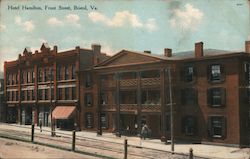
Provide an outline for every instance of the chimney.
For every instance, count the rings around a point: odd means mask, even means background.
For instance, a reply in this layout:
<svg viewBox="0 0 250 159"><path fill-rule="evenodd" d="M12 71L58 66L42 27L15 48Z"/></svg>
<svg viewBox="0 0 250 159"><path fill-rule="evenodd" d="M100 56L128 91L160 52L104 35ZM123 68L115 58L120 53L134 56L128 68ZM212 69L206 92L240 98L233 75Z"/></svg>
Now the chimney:
<svg viewBox="0 0 250 159"><path fill-rule="evenodd" d="M151 51L149 50L145 50L144 53L151 54Z"/></svg>
<svg viewBox="0 0 250 159"><path fill-rule="evenodd" d="M165 48L164 51L164 55L167 57L172 57L172 49L168 48Z"/></svg>
<svg viewBox="0 0 250 159"><path fill-rule="evenodd" d="M92 44L91 47L94 54L100 54L101 52L101 45L97 44Z"/></svg>
<svg viewBox="0 0 250 159"><path fill-rule="evenodd" d="M53 48L54 53L57 53L58 51L58 47L55 45Z"/></svg>
<svg viewBox="0 0 250 159"><path fill-rule="evenodd" d="M199 43L195 43L195 57L198 58L203 57L203 42L197 42Z"/></svg>
<svg viewBox="0 0 250 159"><path fill-rule="evenodd" d="M246 53L250 53L250 41L245 41L245 51Z"/></svg>

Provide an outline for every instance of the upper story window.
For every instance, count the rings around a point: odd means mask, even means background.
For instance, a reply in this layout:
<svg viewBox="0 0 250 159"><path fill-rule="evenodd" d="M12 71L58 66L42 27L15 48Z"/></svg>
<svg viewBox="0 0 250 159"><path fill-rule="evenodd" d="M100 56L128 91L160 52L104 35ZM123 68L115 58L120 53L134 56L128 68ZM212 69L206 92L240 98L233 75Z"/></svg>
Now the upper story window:
<svg viewBox="0 0 250 159"><path fill-rule="evenodd" d="M224 138L226 134L226 118L222 116L210 116L208 119L208 129L209 134L207 134L211 137L216 138Z"/></svg>
<svg viewBox="0 0 250 159"><path fill-rule="evenodd" d="M90 93L86 93L85 96L85 106L90 107L91 107L93 103L92 94Z"/></svg>
<svg viewBox="0 0 250 159"><path fill-rule="evenodd" d="M225 80L224 79L224 73L222 65L216 64L212 64L214 65L210 65L208 68L208 77L209 81L213 82L217 82Z"/></svg>
<svg viewBox="0 0 250 159"><path fill-rule="evenodd" d="M92 79L90 74L86 74L85 79L85 87L88 88L92 86Z"/></svg>
<svg viewBox="0 0 250 159"><path fill-rule="evenodd" d="M215 87L217 88L212 88L208 89L207 95L207 99L208 105L215 107L224 106L225 106L226 100L226 95L225 88Z"/></svg>
<svg viewBox="0 0 250 159"><path fill-rule="evenodd" d="M65 100L69 100L69 88L65 88Z"/></svg>
<svg viewBox="0 0 250 159"><path fill-rule="evenodd" d="M99 102L103 105L107 104L107 100L108 102L107 98L107 94L103 93L101 93L101 102Z"/></svg>
<svg viewBox="0 0 250 159"><path fill-rule="evenodd" d="M42 82L43 80L43 73L42 68L38 68L38 82Z"/></svg>
<svg viewBox="0 0 250 159"><path fill-rule="evenodd" d="M74 63L72 66L72 79L76 79L76 69Z"/></svg>
<svg viewBox="0 0 250 159"><path fill-rule="evenodd" d="M75 100L76 98L76 87L72 87L72 100Z"/></svg>
<svg viewBox="0 0 250 159"><path fill-rule="evenodd" d="M195 79L195 70L193 66L186 66L188 67L184 67L184 69L180 72L182 73L181 77L183 78L183 81L188 82L193 82Z"/></svg>
<svg viewBox="0 0 250 159"><path fill-rule="evenodd" d="M250 84L250 63L246 63L248 62L244 63L244 69L245 75L245 79L248 84Z"/></svg>
<svg viewBox="0 0 250 159"><path fill-rule="evenodd" d="M67 66L65 66L65 80L68 80L69 78L69 67Z"/></svg>
<svg viewBox="0 0 250 159"><path fill-rule="evenodd" d="M197 94L195 89L193 88L185 88L187 89L182 89L181 92L181 101L182 105L196 105L197 103Z"/></svg>

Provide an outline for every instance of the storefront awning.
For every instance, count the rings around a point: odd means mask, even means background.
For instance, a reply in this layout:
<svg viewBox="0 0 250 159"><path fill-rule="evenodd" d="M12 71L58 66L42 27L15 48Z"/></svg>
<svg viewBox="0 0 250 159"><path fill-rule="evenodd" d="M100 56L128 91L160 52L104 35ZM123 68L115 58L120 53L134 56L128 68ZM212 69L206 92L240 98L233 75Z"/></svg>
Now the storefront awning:
<svg viewBox="0 0 250 159"><path fill-rule="evenodd" d="M75 106L55 106L57 107L53 110L52 114L52 118L59 119L67 119L71 118L75 111Z"/></svg>

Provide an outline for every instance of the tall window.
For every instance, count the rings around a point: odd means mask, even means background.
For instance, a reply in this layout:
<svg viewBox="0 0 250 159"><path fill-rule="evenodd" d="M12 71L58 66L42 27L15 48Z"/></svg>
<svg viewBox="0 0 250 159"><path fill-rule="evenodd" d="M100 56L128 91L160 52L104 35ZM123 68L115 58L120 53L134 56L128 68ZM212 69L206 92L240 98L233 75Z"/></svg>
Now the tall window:
<svg viewBox="0 0 250 159"><path fill-rule="evenodd" d="M92 94L88 93L86 93L85 96L85 106L90 107L92 106L92 102L93 102L92 98Z"/></svg>
<svg viewBox="0 0 250 159"><path fill-rule="evenodd" d="M193 66L189 66L185 67L181 73L182 73L181 77L182 76L184 81L187 82L191 82L195 80L194 77L195 79L195 71Z"/></svg>
<svg viewBox="0 0 250 159"><path fill-rule="evenodd" d="M62 88L58 88L58 100L63 100L62 92Z"/></svg>
<svg viewBox="0 0 250 159"><path fill-rule="evenodd" d="M43 75L42 68L38 68L38 82L42 82L43 80Z"/></svg>
<svg viewBox="0 0 250 159"><path fill-rule="evenodd" d="M69 67L67 66L65 66L65 80L68 80L69 78Z"/></svg>
<svg viewBox="0 0 250 159"><path fill-rule="evenodd" d="M61 66L58 66L57 69L57 80L61 80L61 75L62 77L61 70L62 70Z"/></svg>
<svg viewBox="0 0 250 159"><path fill-rule="evenodd" d="M76 87L72 87L72 100L75 100L76 98Z"/></svg>
<svg viewBox="0 0 250 159"><path fill-rule="evenodd" d="M197 104L197 97L196 90L193 88L185 88L187 89L182 89L181 92L181 101L182 105L193 105Z"/></svg>
<svg viewBox="0 0 250 159"><path fill-rule="evenodd" d="M182 132L186 134L184 135L194 135L196 131L196 121L194 116L187 116L183 118L182 121Z"/></svg>
<svg viewBox="0 0 250 159"><path fill-rule="evenodd" d="M45 95L45 100L49 100L49 89L44 89Z"/></svg>
<svg viewBox="0 0 250 159"><path fill-rule="evenodd" d="M40 89L38 91L38 100L43 100L43 91L44 90Z"/></svg>
<svg viewBox="0 0 250 159"><path fill-rule="evenodd" d="M93 128L94 119L93 118L93 114L91 113L86 113L85 116L85 127L88 128Z"/></svg>
<svg viewBox="0 0 250 159"><path fill-rule="evenodd" d="M208 118L209 132L209 136L212 137L217 138L221 138L225 137L226 133L226 118L222 116L212 116Z"/></svg>
<svg viewBox="0 0 250 159"><path fill-rule="evenodd" d="M92 82L91 75L90 74L86 74L85 79L85 87L88 88L92 86Z"/></svg>
<svg viewBox="0 0 250 159"><path fill-rule="evenodd" d="M76 77L76 71L74 63L72 66L72 79L75 79Z"/></svg>
<svg viewBox="0 0 250 159"><path fill-rule="evenodd" d="M208 89L207 97L208 105L215 107L220 106L225 106L226 99L226 95L225 88L217 87L216 88L212 88Z"/></svg>
<svg viewBox="0 0 250 159"><path fill-rule="evenodd" d="M108 118L107 114L103 113L101 113L101 124L102 128L107 129L108 127L108 120L107 122Z"/></svg>
<svg viewBox="0 0 250 159"><path fill-rule="evenodd" d="M250 63L246 63L248 62L244 63L244 69L245 75L245 79L248 84L250 84Z"/></svg>
<svg viewBox="0 0 250 159"><path fill-rule="evenodd" d="M223 68L222 66L218 64L213 64L215 65L210 65L209 67L208 74L209 72L208 76L209 80L213 82L222 81L223 79Z"/></svg>
<svg viewBox="0 0 250 159"><path fill-rule="evenodd" d="M69 88L65 88L65 100L68 100L69 98Z"/></svg>
<svg viewBox="0 0 250 159"><path fill-rule="evenodd" d="M24 90L21 90L21 101L24 101L25 99L25 97Z"/></svg>

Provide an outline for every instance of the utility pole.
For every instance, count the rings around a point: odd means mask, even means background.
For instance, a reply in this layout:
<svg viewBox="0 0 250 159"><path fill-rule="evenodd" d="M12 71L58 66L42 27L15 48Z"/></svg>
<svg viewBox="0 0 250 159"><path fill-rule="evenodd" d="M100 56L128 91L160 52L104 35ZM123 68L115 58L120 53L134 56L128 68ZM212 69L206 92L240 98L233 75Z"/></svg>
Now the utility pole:
<svg viewBox="0 0 250 159"><path fill-rule="evenodd" d="M51 116L50 114L51 120L51 125L50 123L51 127L51 136L54 136L53 128L53 124L52 109L52 73L53 69L51 67L49 75L50 81L50 110Z"/></svg>
<svg viewBox="0 0 250 159"><path fill-rule="evenodd" d="M173 109L172 94L172 89L171 74L171 69L169 66L168 70L168 74L169 90L170 106L170 114L171 130L171 150L173 154L174 151L174 128L173 113Z"/></svg>

